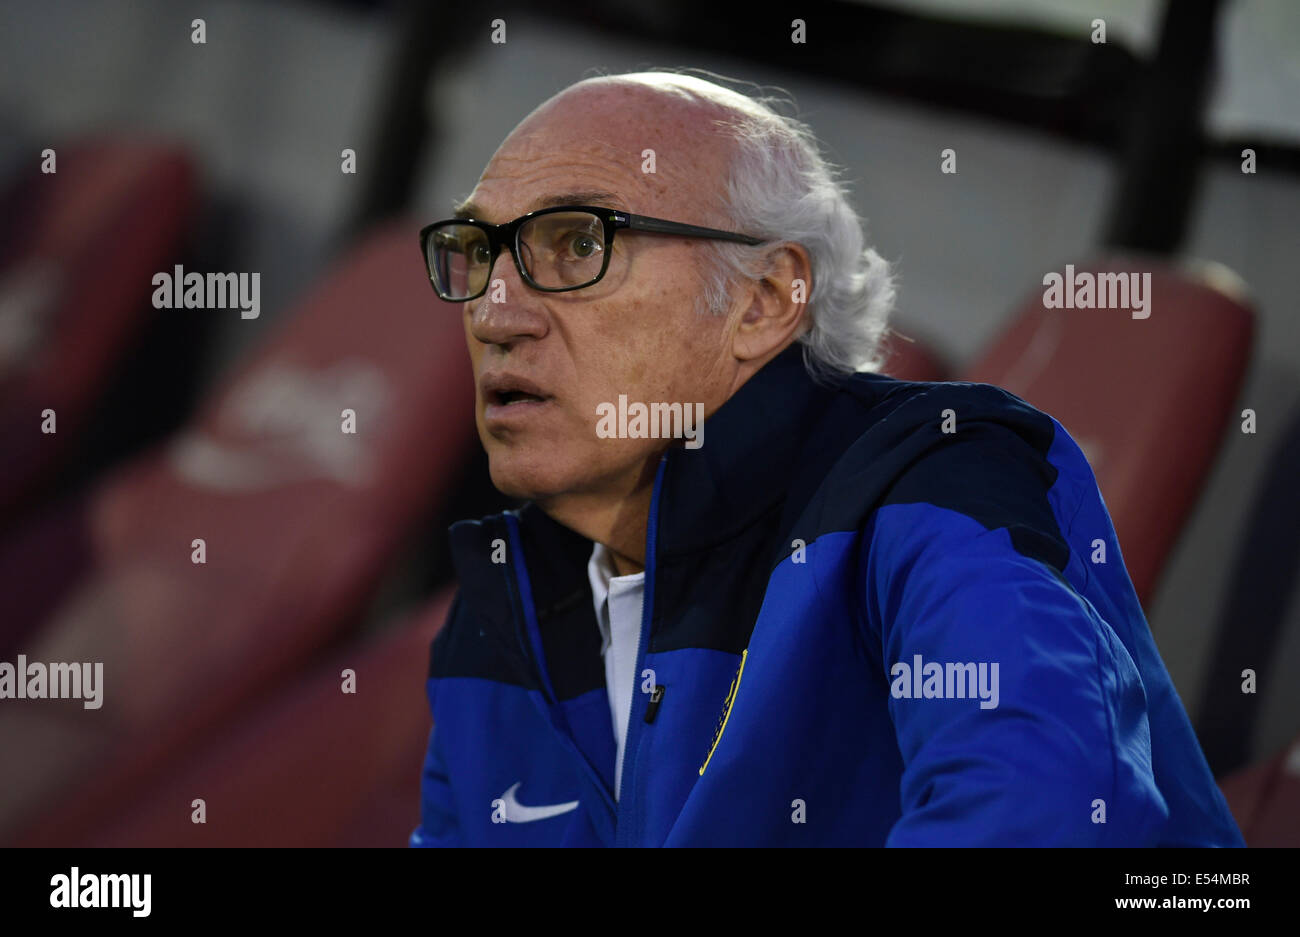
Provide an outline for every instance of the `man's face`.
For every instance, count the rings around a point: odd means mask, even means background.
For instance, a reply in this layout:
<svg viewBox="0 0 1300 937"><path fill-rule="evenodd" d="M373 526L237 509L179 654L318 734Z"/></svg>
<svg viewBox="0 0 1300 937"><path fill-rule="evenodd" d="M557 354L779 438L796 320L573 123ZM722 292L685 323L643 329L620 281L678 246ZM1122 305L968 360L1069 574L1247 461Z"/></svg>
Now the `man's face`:
<svg viewBox="0 0 1300 937"><path fill-rule="evenodd" d="M598 406L626 395L628 403L703 403L706 415L717 409L730 391L735 361L729 357L729 318L696 313L702 271L701 240L620 231L613 240L607 274L593 286L565 293L542 293L522 283L509 250L501 250L489 282L503 281L504 302L492 302L496 289L463 306L466 335L477 387L476 425L490 459L492 481L503 493L540 502L570 494L620 497L643 484L669 440L600 438ZM735 226L709 213L725 184L728 147L711 133L710 114L679 100L653 95L630 83L599 81L571 90L538 109L513 132L492 158L469 199L474 218L499 224L560 201L594 205L730 230ZM521 384L544 399L507 402L498 395L503 385ZM642 172L645 149L655 149L656 173Z"/></svg>

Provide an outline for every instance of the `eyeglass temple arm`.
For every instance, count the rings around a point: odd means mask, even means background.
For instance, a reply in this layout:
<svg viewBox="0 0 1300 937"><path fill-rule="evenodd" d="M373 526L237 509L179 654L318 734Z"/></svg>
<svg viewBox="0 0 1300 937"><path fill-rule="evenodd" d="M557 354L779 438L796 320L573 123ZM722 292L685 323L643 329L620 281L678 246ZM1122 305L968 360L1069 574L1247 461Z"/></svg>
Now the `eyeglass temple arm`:
<svg viewBox="0 0 1300 937"><path fill-rule="evenodd" d="M628 229L644 232L725 240L752 245L762 244L764 240L745 235L721 230L629 214L624 216L627 220Z"/></svg>

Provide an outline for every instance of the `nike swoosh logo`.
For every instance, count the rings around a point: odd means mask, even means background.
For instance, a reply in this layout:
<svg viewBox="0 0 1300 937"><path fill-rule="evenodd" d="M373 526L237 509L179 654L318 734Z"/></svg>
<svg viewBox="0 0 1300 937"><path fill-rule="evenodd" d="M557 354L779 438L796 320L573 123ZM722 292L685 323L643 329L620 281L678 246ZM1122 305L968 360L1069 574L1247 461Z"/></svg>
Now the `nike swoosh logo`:
<svg viewBox="0 0 1300 937"><path fill-rule="evenodd" d="M500 798L504 807L504 816L508 822L517 823L531 822L550 818L567 813L577 808L579 804L577 800L562 804L531 807L520 804L514 795L523 782L516 782Z"/></svg>

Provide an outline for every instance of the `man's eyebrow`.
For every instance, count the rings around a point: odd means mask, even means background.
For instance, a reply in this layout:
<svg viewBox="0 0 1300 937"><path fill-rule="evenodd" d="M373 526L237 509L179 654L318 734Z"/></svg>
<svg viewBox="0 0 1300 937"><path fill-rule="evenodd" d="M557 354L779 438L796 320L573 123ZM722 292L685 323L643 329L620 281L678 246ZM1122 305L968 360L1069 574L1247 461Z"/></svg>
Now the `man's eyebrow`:
<svg viewBox="0 0 1300 937"><path fill-rule="evenodd" d="M601 207L620 207L623 200L616 194L595 190L588 190L545 196L535 201L533 210L544 208L574 205L589 205ZM471 201L465 201L454 209L453 217L460 219L482 219L483 209Z"/></svg>
<svg viewBox="0 0 1300 937"><path fill-rule="evenodd" d="M470 201L465 201L454 208L452 217L459 219L469 219L479 217L483 212L477 205Z"/></svg>
<svg viewBox="0 0 1300 937"><path fill-rule="evenodd" d="M569 205L591 205L605 207L615 207L623 201L615 194L602 191L589 190L549 196L536 202L537 208L555 207Z"/></svg>

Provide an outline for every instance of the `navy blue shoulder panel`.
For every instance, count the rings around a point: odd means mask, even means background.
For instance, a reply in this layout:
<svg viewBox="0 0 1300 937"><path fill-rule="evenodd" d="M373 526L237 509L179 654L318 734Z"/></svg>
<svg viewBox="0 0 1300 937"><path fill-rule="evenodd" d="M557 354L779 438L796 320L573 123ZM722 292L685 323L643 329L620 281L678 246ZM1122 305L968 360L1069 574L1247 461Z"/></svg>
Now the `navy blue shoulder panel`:
<svg viewBox="0 0 1300 937"><path fill-rule="evenodd" d="M600 651L601 641L586 573L592 542L555 522L531 503L516 512L524 557L513 555L504 514L454 524L449 533L460 587L448 622L431 646L430 677L477 677L531 689L540 689L540 676L521 629L523 613L517 580L519 562L526 563L548 674L558 700L570 699L604 686L604 669Z"/></svg>
<svg viewBox="0 0 1300 937"><path fill-rule="evenodd" d="M427 673L427 677L432 678L445 676L450 654L451 634L453 630L453 625L459 614L463 614L461 596L458 589L449 608L443 625L430 643Z"/></svg>
<svg viewBox="0 0 1300 937"><path fill-rule="evenodd" d="M1014 395L991 385L960 382L926 383L890 382L867 417L868 426L833 466L795 526L793 534L808 542L825 533L862 529L873 510L889 504L925 503L967 515L988 529L1006 528L1017 551L1063 572L1070 554L1047 496L1059 473L1047 458L1056 432L1052 419ZM882 380L875 376L862 376L862 381Z"/></svg>
<svg viewBox="0 0 1300 937"><path fill-rule="evenodd" d="M1039 560L1063 573L1069 560L1069 551L1047 496L1058 474L1043 454L1036 452L1024 439L999 424L978 422L969 424L911 467L888 492L882 505L923 503L965 514L989 530L1006 528L1015 549L1021 554Z"/></svg>
<svg viewBox="0 0 1300 937"><path fill-rule="evenodd" d="M433 678L474 677L531 689L535 687L536 681L516 650L503 646L502 635L487 629L463 600L459 591L446 623L431 643L428 677Z"/></svg>
<svg viewBox="0 0 1300 937"><path fill-rule="evenodd" d="M558 700L567 700L605 686L604 665L600 652L601 640L587 568L593 548L592 541L553 520L533 502L520 510L520 533L533 592L536 612L548 674Z"/></svg>
<svg viewBox="0 0 1300 937"><path fill-rule="evenodd" d="M538 682L518 635L512 605L517 601L510 563L492 563L493 552L500 552L507 540L505 524L500 514L477 521L464 521L454 524L449 531L459 587L446 624L431 645L429 677L476 677L532 689L537 688Z"/></svg>

